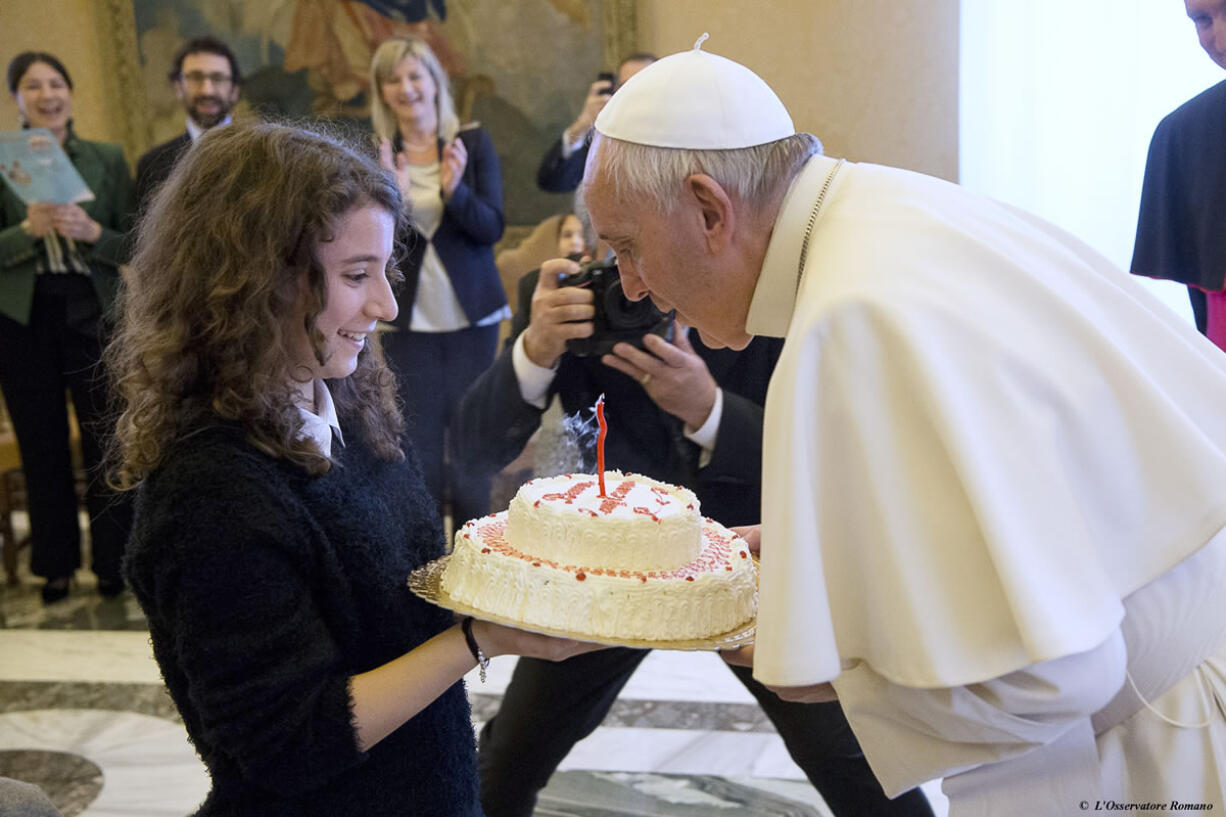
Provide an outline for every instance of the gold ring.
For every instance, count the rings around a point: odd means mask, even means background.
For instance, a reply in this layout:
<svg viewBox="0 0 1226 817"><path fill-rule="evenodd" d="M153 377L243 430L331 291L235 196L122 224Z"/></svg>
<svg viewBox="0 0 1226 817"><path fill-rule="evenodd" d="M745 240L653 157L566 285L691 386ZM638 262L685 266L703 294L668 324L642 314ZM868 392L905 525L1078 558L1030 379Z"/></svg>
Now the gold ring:
<svg viewBox="0 0 1226 817"><path fill-rule="evenodd" d="M640 382L642 386L646 387L652 378L652 373L646 373L640 378Z"/></svg>

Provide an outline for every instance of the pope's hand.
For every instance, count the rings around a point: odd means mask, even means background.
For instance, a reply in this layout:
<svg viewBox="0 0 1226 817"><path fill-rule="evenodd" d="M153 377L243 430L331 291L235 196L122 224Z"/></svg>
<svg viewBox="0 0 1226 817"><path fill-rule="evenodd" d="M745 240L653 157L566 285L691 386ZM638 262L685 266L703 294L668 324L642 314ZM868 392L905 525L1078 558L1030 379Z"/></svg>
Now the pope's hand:
<svg viewBox="0 0 1226 817"><path fill-rule="evenodd" d="M619 343L613 347L613 353L602 357L603 362L639 381L650 398L663 410L681 419L692 431L700 428L706 421L714 405L718 388L704 361L694 350L689 340L687 327L677 322L674 328L673 344L656 335L649 334L644 337L646 352L628 343Z"/></svg>
<svg viewBox="0 0 1226 817"><path fill-rule="evenodd" d="M730 528L732 531L745 540L748 545L751 552L756 555L760 555L761 537L761 524L756 525L744 526Z"/></svg>
<svg viewBox="0 0 1226 817"><path fill-rule="evenodd" d="M785 701L804 703L823 703L837 700L837 695L831 683L823 683L805 686L765 686ZM743 647L720 651L720 656L730 665L749 667L753 667L754 648L752 644Z"/></svg>
<svg viewBox="0 0 1226 817"><path fill-rule="evenodd" d="M551 369L566 350L566 343L569 339L590 337L594 330L593 318L595 313L592 291L583 287L558 287L558 275L572 275L580 269L578 263L565 259L554 259L543 264L531 301L530 322L523 334L524 350L530 360L537 365Z"/></svg>

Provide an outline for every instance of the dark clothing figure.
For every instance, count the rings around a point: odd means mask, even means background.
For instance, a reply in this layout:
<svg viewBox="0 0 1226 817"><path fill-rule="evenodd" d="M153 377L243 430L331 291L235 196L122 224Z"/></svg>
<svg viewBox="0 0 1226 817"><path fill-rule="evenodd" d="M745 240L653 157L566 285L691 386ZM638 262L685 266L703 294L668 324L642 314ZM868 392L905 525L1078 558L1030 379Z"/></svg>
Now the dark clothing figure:
<svg viewBox="0 0 1226 817"><path fill-rule="evenodd" d="M155 656L192 741L209 770L214 787L197 815L369 817L414 813L418 804L437 804L429 814L480 817L470 710L460 682L365 753L357 749L348 679L397 658L453 625L451 614L412 595L404 580L414 568L443 554L442 527L411 455L403 464L376 459L356 432L344 432L345 446L333 442L334 467L320 477L255 450L236 425L220 423L183 439L141 487L126 574L149 620Z"/></svg>
<svg viewBox="0 0 1226 817"><path fill-rule="evenodd" d="M153 192L167 179L181 156L192 144L191 135L186 131L175 138L154 147L141 156L137 163L133 212L138 214L143 213Z"/></svg>
<svg viewBox="0 0 1226 817"><path fill-rule="evenodd" d="M33 238L21 226L28 208L6 187L0 191L0 387L16 432L26 482L32 542L31 571L61 585L52 596L44 590L44 598L51 602L68 594L67 580L81 564L81 544L66 392L70 392L80 434L83 465L87 472L86 502L90 520L92 568L107 596L120 592L120 562L130 522L130 501L109 489L99 467L108 440L107 377L100 361L124 256L131 179L120 146L77 138L70 131L62 147L95 196L79 206L103 227L98 241L92 244L60 238Z"/></svg>
<svg viewBox="0 0 1226 817"><path fill-rule="evenodd" d="M1131 271L1137 274L1176 281L1188 285L1198 328L1221 346L1226 340L1209 331L1209 299L1220 298L1226 285L1226 138L1226 80L1204 91L1165 117L1157 126L1148 153Z"/></svg>
<svg viewBox="0 0 1226 817"><path fill-rule="evenodd" d="M561 137L554 143L543 158L537 172L537 184L543 191L555 193L567 193L575 191L581 182L589 148L589 143L585 141L583 145L575 150L568 156L563 156L563 143Z"/></svg>
<svg viewBox="0 0 1226 817"><path fill-rule="evenodd" d="M661 410L636 381L593 358L562 357L551 388L567 414L588 410L602 392L606 397L606 466L690 487L700 497L702 512L728 526L752 524L759 520L763 402L769 379L783 341L758 337L743 352L708 348L695 338L691 341L723 392L724 402L715 449L708 465L699 469L700 448L683 436L681 420ZM486 723L478 742L482 805L490 817L529 817L539 792L571 748L599 725L647 651L615 648L574 657L559 664L520 658L497 715ZM771 718L794 759L838 817L885 815L932 815L923 793L914 789L893 801L887 800L867 763L837 703L809 705L785 702L753 680L750 670L730 667ZM491 472L514 460L539 425L542 411L523 401L512 363L511 347L530 322L530 303L540 271L528 274L519 284L519 306L507 347L491 369L473 384L459 407L461 465Z"/></svg>

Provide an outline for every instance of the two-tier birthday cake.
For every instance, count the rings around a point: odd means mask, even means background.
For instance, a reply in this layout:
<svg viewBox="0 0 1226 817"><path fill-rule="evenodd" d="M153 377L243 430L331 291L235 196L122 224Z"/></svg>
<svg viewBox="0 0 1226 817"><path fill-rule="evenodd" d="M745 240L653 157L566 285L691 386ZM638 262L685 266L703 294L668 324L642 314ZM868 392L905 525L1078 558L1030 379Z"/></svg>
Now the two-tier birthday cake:
<svg viewBox="0 0 1226 817"><path fill-rule="evenodd" d="M522 486L507 511L468 522L456 533L455 546L441 578L441 589L454 601L530 627L605 638L653 641L700 639L727 633L752 620L756 612L756 570L746 543L732 532L700 514L698 500L691 491L637 475L612 471L596 475L565 475L533 480Z"/></svg>

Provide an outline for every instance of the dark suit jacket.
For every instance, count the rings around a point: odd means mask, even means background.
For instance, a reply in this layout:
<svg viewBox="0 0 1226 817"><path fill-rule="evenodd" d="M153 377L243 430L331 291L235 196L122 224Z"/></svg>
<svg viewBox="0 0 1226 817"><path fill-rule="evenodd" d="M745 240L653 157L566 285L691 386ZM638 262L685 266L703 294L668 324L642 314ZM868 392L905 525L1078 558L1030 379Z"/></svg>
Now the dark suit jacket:
<svg viewBox="0 0 1226 817"><path fill-rule="evenodd" d="M1226 80L1205 90L1169 114L1158 124L1151 141L1146 164L1131 271L1138 274L1177 281L1188 285L1198 326L1203 333L1206 327L1205 291L1221 291L1226 284L1226 227L1223 223L1226 195Z"/></svg>
<svg viewBox="0 0 1226 817"><path fill-rule="evenodd" d="M191 144L190 136L186 131L175 138L152 148L139 159L137 166L133 212L139 215L143 212L154 190L166 180L181 156Z"/></svg>
<svg viewBox="0 0 1226 817"><path fill-rule="evenodd" d="M707 467L698 469L699 447L682 435L682 422L658 407L635 380L593 358L562 357L550 394L558 394L565 414L582 412L585 420L600 393L606 397L606 468L639 473L693 489L700 499L703 513L729 526L759 522L763 410L768 383L783 343L781 339L757 338L744 350L711 349L692 336L694 350L703 358L725 397L714 453ZM469 388L460 404L455 439L461 466L485 473L495 472L517 457L539 425L542 411L523 401L511 359L511 346L529 323L531 298L540 270L528 274L519 282L519 306L505 350L490 368Z"/></svg>
<svg viewBox="0 0 1226 817"><path fill-rule="evenodd" d="M458 137L466 148L468 159L461 180L444 208L442 221L431 239L459 301L472 324L506 305L506 297L494 260L493 246L502 236L505 224L502 208L502 182L499 161L490 137L483 128L473 126L460 131ZM412 230L404 239L408 253L400 266L406 278L398 294L400 310L394 325L408 330L427 242L419 232Z"/></svg>
<svg viewBox="0 0 1226 817"><path fill-rule="evenodd" d="M577 189L582 179L590 142L586 142L568 157L564 158L562 154L562 139L558 138L543 159L538 169L537 180L538 186L544 191L556 193L572 192Z"/></svg>

